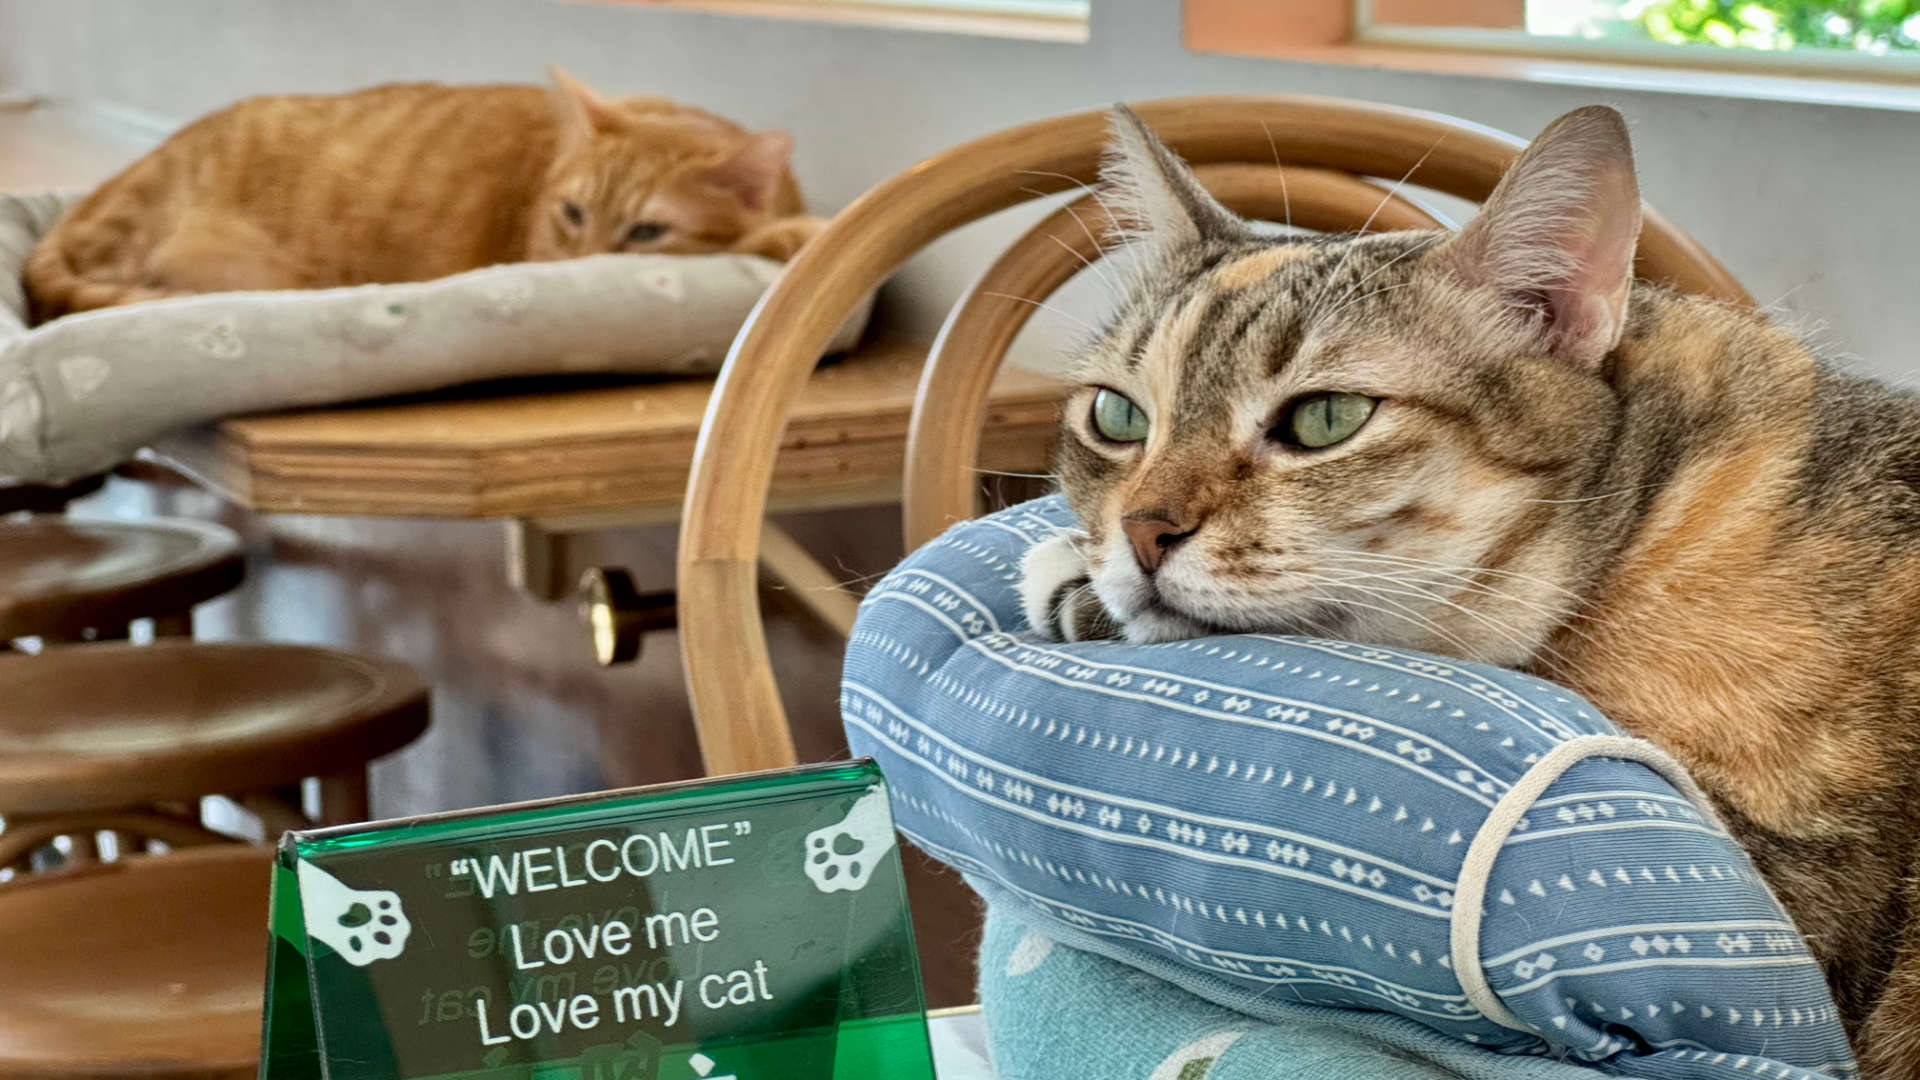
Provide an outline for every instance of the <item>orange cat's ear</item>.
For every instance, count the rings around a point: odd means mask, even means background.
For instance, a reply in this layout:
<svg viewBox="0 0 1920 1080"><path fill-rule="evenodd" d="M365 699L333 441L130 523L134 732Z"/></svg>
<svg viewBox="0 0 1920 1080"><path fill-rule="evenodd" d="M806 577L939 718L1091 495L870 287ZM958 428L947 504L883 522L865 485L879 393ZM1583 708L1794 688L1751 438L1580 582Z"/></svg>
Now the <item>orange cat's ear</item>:
<svg viewBox="0 0 1920 1080"><path fill-rule="evenodd" d="M702 176L707 182L732 194L750 211L764 211L772 205L788 169L794 142L786 131L770 130L751 134L730 157L706 170Z"/></svg>
<svg viewBox="0 0 1920 1080"><path fill-rule="evenodd" d="M1214 199L1184 162L1149 129L1138 115L1124 105L1116 105L1110 113L1111 140L1102 163L1101 184L1111 192L1119 227L1133 242L1146 244L1149 251L1174 249L1210 238L1236 237L1245 233L1244 223Z"/></svg>
<svg viewBox="0 0 1920 1080"><path fill-rule="evenodd" d="M1448 246L1443 263L1470 285L1498 289L1506 302L1520 309L1539 335L1542 350L1588 368L1596 368L1619 341L1626 320L1636 246L1641 224L1641 207L1630 140L1624 120L1614 108L1591 106L1571 112L1548 126L1510 168L1473 221Z"/></svg>
<svg viewBox="0 0 1920 1080"><path fill-rule="evenodd" d="M557 66L548 68L551 81L549 92L564 147L576 145L596 133L617 129L622 121L622 114L617 106L607 101L589 87Z"/></svg>

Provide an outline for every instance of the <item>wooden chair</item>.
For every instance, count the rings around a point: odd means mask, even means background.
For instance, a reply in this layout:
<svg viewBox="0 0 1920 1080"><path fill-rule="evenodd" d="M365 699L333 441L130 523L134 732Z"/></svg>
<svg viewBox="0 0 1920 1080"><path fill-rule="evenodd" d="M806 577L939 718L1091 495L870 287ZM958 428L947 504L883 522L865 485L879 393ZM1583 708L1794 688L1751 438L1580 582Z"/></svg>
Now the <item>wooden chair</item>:
<svg viewBox="0 0 1920 1080"><path fill-rule="evenodd" d="M876 186L847 209L786 268L736 341L709 405L687 490L678 560L679 628L685 670L705 763L714 775L790 765L796 756L766 647L757 595L757 550L775 453L787 412L819 352L847 311L910 256L950 230L1024 200L1094 182L1108 130L1105 112L1093 110L1008 129L943 152ZM1149 126L1193 164L1210 190L1241 214L1331 231L1434 226L1435 216L1363 179L1401 180L1477 202L1487 196L1524 143L1510 136L1443 116L1377 105L1309 97L1224 96L1153 101L1135 107ZM1091 193L1035 225L989 267L951 312L923 372L905 464L905 532L911 546L976 513L974 472L987 387L1019 329L1038 303L1100 252L1101 206ZM1729 301L1752 303L1736 281L1691 239L1648 208L1638 250L1639 276Z"/></svg>

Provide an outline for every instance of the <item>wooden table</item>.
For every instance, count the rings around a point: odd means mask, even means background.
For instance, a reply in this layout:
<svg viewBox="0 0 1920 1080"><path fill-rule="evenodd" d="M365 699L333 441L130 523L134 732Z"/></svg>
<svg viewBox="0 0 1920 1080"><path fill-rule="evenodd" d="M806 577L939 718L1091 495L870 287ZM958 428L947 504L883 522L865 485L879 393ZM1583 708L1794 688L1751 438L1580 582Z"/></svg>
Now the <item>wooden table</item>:
<svg viewBox="0 0 1920 1080"><path fill-rule="evenodd" d="M712 379L679 379L588 387L548 382L533 390L448 395L233 419L166 439L155 450L166 461L245 508L267 512L509 519L511 531L509 572L531 594L551 599L560 595L558 543L568 532L677 519ZM893 340L869 346L816 370L788 425L773 485L774 511L884 504L899 500L908 420L926 344ZM1052 456L1060 382L1010 367L998 380L982 446L981 468L1018 473L1046 472ZM810 597L832 578L781 532L770 528L763 540L769 569ZM851 605L829 597L823 615L838 626L851 619Z"/></svg>

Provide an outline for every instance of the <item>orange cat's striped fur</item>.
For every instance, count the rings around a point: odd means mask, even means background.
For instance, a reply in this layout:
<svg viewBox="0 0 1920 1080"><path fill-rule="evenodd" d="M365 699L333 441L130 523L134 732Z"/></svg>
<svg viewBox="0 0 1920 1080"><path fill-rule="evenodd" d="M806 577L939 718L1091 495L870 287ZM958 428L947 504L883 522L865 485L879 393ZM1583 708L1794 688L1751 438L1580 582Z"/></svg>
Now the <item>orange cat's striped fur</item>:
<svg viewBox="0 0 1920 1080"><path fill-rule="evenodd" d="M1022 587L1030 622L1054 636L1160 640L1224 632L1298 632L1415 648L1531 670L1577 689L1624 728L1672 750L1711 794L1822 962L1868 1080L1920 1080L1920 599L1920 396L1840 372L1765 314L1632 280L1641 206L1627 130L1619 114L1596 106L1563 116L1534 142L1463 231L1274 239L1233 218L1131 114L1120 114L1110 178L1144 238L1136 285L1082 358L1081 387L1067 404L1059 464L1062 488L1084 528L1033 548Z"/></svg>
<svg viewBox="0 0 1920 1080"><path fill-rule="evenodd" d="M780 130L752 133L721 117L661 99L606 100L558 70L552 86L393 84L341 95L272 96L245 100L189 125L84 200L49 232L30 257L24 276L37 321L76 311L190 293L254 289L305 288L422 280L498 263L622 251L672 253L742 251L786 259L815 231L788 166L792 140Z"/></svg>

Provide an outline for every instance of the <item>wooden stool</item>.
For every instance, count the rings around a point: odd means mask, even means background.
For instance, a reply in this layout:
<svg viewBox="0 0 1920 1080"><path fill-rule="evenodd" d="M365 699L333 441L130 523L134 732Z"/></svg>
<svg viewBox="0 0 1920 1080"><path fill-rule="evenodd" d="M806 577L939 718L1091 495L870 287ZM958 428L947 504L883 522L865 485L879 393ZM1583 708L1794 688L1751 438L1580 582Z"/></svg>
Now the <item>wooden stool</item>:
<svg viewBox="0 0 1920 1080"><path fill-rule="evenodd" d="M17 875L0 890L0 1080L58 1077L199 1079L252 1077L258 1069L271 848L233 844L200 822L196 805L203 794L228 794L261 818L268 833L315 824L300 808L300 782L321 777L320 823L367 817L365 764L419 736L428 721L423 682L404 665L305 646L165 641L146 646L99 644L49 649L38 656L0 656L0 732L0 865ZM25 874L33 852L61 836L71 838L74 868L40 875ZM91 865L100 833L112 834L122 855L158 841L178 850Z"/></svg>
<svg viewBox="0 0 1920 1080"><path fill-rule="evenodd" d="M0 645L14 638L37 636L56 641L80 640L90 632L100 638L125 638L127 625L137 618L153 616L157 636L189 634L192 607L236 587L244 575L240 539L222 526L184 520L90 521L54 516L39 516L0 523Z"/></svg>
<svg viewBox="0 0 1920 1080"><path fill-rule="evenodd" d="M12 484L0 486L0 516L21 512L38 513L57 513L63 511L70 502L96 492L104 486L106 474L98 474L62 485Z"/></svg>
<svg viewBox="0 0 1920 1080"><path fill-rule="evenodd" d="M102 644L49 649L38 655L0 655L0 813L0 867L24 872L33 852L62 836L73 839L73 862L90 862L97 833L112 833L123 851L154 839L176 848L229 840L201 824L197 808L202 795L225 794L261 819L268 833L367 817L366 764L416 738L427 725L427 693L421 680L402 664L296 645L164 641L145 646ZM320 777L320 813L310 818L301 808L301 784L307 777Z"/></svg>
<svg viewBox="0 0 1920 1080"><path fill-rule="evenodd" d="M5 978L0 978L0 1080L160 1078L252 1078L258 1071L272 850L256 847L220 846L48 874L0 887L0 955L4 955Z"/></svg>

